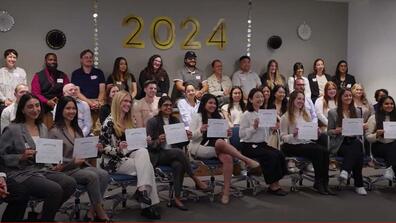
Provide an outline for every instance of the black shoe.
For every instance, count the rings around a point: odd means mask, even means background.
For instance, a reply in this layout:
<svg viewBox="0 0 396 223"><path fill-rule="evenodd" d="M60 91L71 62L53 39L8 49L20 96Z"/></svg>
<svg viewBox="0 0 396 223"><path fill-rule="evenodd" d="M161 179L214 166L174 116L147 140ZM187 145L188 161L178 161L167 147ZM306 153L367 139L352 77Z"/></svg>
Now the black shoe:
<svg viewBox="0 0 396 223"><path fill-rule="evenodd" d="M151 206L151 207L146 208L142 209L141 214L143 216L149 219L161 219L161 217L159 211L158 212L157 208Z"/></svg>
<svg viewBox="0 0 396 223"><path fill-rule="evenodd" d="M286 196L288 193L285 191L281 189L283 188L279 188L275 190L273 190L269 188L267 190L268 193L273 195L280 196Z"/></svg>
<svg viewBox="0 0 396 223"><path fill-rule="evenodd" d="M328 194L325 189L325 188L322 184L318 183L318 184L315 183L313 187L315 189L316 189L317 192L323 195L328 195Z"/></svg>
<svg viewBox="0 0 396 223"><path fill-rule="evenodd" d="M332 190L327 186L324 186L324 190L326 191L328 195L331 195L334 196L338 194Z"/></svg>
<svg viewBox="0 0 396 223"><path fill-rule="evenodd" d="M180 210L184 211L188 211L189 210L186 206L182 204L183 205L178 205L174 200L172 203L172 207L173 206L179 209Z"/></svg>
<svg viewBox="0 0 396 223"><path fill-rule="evenodd" d="M149 198L146 190L142 191L137 190L134 195L134 197L139 203L143 203L149 205L153 204L152 203L150 198Z"/></svg>

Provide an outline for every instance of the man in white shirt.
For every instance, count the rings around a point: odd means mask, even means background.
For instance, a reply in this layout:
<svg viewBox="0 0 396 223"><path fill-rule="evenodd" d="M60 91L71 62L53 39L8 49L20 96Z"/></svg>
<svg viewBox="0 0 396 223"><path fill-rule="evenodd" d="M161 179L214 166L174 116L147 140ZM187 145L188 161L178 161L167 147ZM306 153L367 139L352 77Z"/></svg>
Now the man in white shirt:
<svg viewBox="0 0 396 223"><path fill-rule="evenodd" d="M250 57L245 55L245 56L240 57L239 62L240 70L236 71L233 75L232 78L232 82L233 86L240 86L242 89L244 95L244 99L247 100L248 96L249 93L251 89L259 87L262 84L258 74L250 70L251 68L251 61Z"/></svg>
<svg viewBox="0 0 396 223"><path fill-rule="evenodd" d="M78 88L78 87L72 83L68 83L70 84L66 84L63 88L63 92L64 96L69 96L73 97L76 101L77 102L78 116L78 124L82 131L84 136L85 137L89 135L91 131L92 125L91 112L88 103L77 98L78 93L79 95ZM56 111L56 107L53 110ZM55 112L54 113L55 116Z"/></svg>
<svg viewBox="0 0 396 223"><path fill-rule="evenodd" d="M15 89L14 91L14 95L16 99L15 102L14 102L4 109L1 115L1 132L3 132L3 129L11 123L15 118L16 113L17 109L18 103L21 97L25 94L29 92L29 87L25 84L18 84Z"/></svg>
<svg viewBox="0 0 396 223"><path fill-rule="evenodd" d="M157 85L155 80L149 80L144 83L144 87L145 97L135 102L133 106L133 114L136 120L136 126L140 128L142 127L146 127L147 121L158 113L158 104L160 97L156 97L157 89Z"/></svg>
<svg viewBox="0 0 396 223"><path fill-rule="evenodd" d="M315 107L310 97L305 97L305 108L307 111L311 116L313 122L318 122L317 113L316 115ZM297 78L294 82L294 90L298 92L300 92L304 94L305 88L305 84L304 79L300 78Z"/></svg>

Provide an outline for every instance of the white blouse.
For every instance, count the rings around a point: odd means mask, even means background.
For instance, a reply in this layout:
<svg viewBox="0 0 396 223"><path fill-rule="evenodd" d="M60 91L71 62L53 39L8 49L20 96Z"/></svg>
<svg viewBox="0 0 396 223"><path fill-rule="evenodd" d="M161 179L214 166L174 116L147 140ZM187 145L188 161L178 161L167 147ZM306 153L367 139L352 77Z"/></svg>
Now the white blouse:
<svg viewBox="0 0 396 223"><path fill-rule="evenodd" d="M258 112L254 111L252 112L246 111L242 114L240 122L239 136L242 142L257 143L261 143L265 141L269 135L269 131L270 132L268 127L259 127L255 130L253 126L255 118L256 119L260 117L259 116Z"/></svg>
<svg viewBox="0 0 396 223"><path fill-rule="evenodd" d="M231 110L230 109L229 117L228 117L231 122L231 123L229 122L230 127L232 127L235 125L239 125L240 123L241 117L243 113L243 112L239 104L239 102L235 102ZM223 105L221 109L222 111L223 112L227 112L228 114L228 110L229 104L225 104L227 105Z"/></svg>
<svg viewBox="0 0 396 223"><path fill-rule="evenodd" d="M324 99L323 96L319 98L318 98L315 103L315 110L319 120L325 125L327 126L328 124L328 111L337 107L334 100L332 100L328 101L328 105L327 109L324 109L323 106Z"/></svg>
<svg viewBox="0 0 396 223"><path fill-rule="evenodd" d="M5 67L1 67L3 68L0 68L0 99L1 101L5 101L7 99L15 100L14 91L15 93L15 87L19 84L27 84L26 75L27 77L25 70L19 67L17 67L13 69L9 69Z"/></svg>
<svg viewBox="0 0 396 223"><path fill-rule="evenodd" d="M300 122L306 122L303 118L303 116L301 115L296 115L294 124L289 122L288 113L286 113L281 117L280 124L280 130L281 138L284 143L293 144L305 144L312 143L310 142L312 141L299 139L293 135L294 132L297 126L297 123Z"/></svg>
<svg viewBox="0 0 396 223"><path fill-rule="evenodd" d="M186 99L180 99L177 104L177 108L178 106L180 116L184 124L186 130L189 130L190 122L191 124L192 114L193 114L198 112L199 104L200 104L198 100L195 105L196 106L191 106L187 101Z"/></svg>

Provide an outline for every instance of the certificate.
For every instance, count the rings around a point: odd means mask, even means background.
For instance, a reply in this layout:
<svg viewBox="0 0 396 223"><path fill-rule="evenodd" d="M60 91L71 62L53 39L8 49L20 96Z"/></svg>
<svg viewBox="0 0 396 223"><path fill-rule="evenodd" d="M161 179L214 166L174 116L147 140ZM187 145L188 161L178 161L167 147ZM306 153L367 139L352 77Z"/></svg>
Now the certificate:
<svg viewBox="0 0 396 223"><path fill-rule="evenodd" d="M209 138L227 138L227 131L229 127L227 120L223 119L208 119L208 123L207 136Z"/></svg>
<svg viewBox="0 0 396 223"><path fill-rule="evenodd" d="M61 140L53 139L39 138L35 140L36 148L36 163L52 164L56 164L64 162L63 161L63 141Z"/></svg>
<svg viewBox="0 0 396 223"><path fill-rule="evenodd" d="M342 135L345 136L352 136L363 135L363 119L361 118L344 118L342 121Z"/></svg>
<svg viewBox="0 0 396 223"><path fill-rule="evenodd" d="M97 157L98 153L97 145L99 140L99 137L95 136L97 137L76 138L74 142L73 157L80 158L90 158Z"/></svg>
<svg viewBox="0 0 396 223"><path fill-rule="evenodd" d="M146 128L134 128L132 129L126 129L125 132L126 139L128 146L128 150L132 150L136 149L147 148L147 137Z"/></svg>
<svg viewBox="0 0 396 223"><path fill-rule="evenodd" d="M384 139L396 139L396 122L392 122L388 121L387 122L383 122L384 135Z"/></svg>
<svg viewBox="0 0 396 223"><path fill-rule="evenodd" d="M171 145L172 144L184 142L188 141L187 134L183 123L179 123L175 124L163 125L167 144Z"/></svg>
<svg viewBox="0 0 396 223"><path fill-rule="evenodd" d="M318 138L318 124L315 122L299 122L297 123L298 133L298 139L307 140L317 140Z"/></svg>
<svg viewBox="0 0 396 223"><path fill-rule="evenodd" d="M259 127L274 127L276 126L277 118L277 114L276 109L260 109L259 112Z"/></svg>

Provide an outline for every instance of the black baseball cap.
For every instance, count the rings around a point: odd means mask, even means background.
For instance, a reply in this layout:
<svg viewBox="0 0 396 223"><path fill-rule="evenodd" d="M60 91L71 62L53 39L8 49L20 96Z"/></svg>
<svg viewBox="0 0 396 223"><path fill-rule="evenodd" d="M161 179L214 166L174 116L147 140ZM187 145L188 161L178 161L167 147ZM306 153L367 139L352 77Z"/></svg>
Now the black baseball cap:
<svg viewBox="0 0 396 223"><path fill-rule="evenodd" d="M191 58L196 58L197 57L195 53L196 52L191 51L187 51L185 54L185 55L184 59Z"/></svg>

